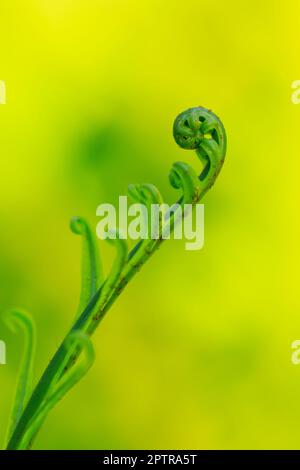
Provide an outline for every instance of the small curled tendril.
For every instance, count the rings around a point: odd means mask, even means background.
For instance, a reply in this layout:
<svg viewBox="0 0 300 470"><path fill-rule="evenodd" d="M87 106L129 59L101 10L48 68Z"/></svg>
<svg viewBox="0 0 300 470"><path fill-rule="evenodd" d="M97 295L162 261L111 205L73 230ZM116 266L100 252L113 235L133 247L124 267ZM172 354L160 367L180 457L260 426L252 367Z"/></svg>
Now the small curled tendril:
<svg viewBox="0 0 300 470"><path fill-rule="evenodd" d="M176 189L180 189L183 191L183 195L181 201L180 201L182 205L187 204L193 204L197 202L200 196L201 192L201 184L199 179L196 173L191 166L182 162L178 162L174 163L169 175L169 179L172 186Z"/></svg>
<svg viewBox="0 0 300 470"><path fill-rule="evenodd" d="M152 184L131 184L128 188L128 192L134 201L149 206L152 204L162 204L163 200L161 195L158 189Z"/></svg>
<svg viewBox="0 0 300 470"><path fill-rule="evenodd" d="M96 293L103 281L103 272L98 249L94 235L85 219L78 217L72 217L70 224L70 228L74 234L81 235L83 240L81 270L81 289L79 305L77 311L76 319L80 315L85 307Z"/></svg>
<svg viewBox="0 0 300 470"><path fill-rule="evenodd" d="M128 262L130 266L138 268L144 258L148 256L152 248L155 243L155 239L151 238L151 234L156 234L156 238L159 238L160 233L162 232L163 220L163 214L160 210L154 224L151 216L153 207L160 207L163 203L163 199L158 189L152 184L131 184L128 188L128 193L135 202L146 206L149 217L146 217L146 222L148 222L148 238L137 244L130 254Z"/></svg>

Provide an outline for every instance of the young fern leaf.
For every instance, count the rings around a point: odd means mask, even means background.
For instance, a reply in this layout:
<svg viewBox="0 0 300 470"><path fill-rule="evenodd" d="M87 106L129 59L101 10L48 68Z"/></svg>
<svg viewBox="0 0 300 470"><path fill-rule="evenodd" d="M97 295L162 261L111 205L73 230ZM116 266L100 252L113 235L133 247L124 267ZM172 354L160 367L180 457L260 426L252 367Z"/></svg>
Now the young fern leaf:
<svg viewBox="0 0 300 470"><path fill-rule="evenodd" d="M176 189L181 189L183 192L182 198L178 201L182 207L186 204L195 204L199 199L201 191L201 184L199 179L196 173L193 168L189 165L183 162L174 163L169 175L169 180L172 186Z"/></svg>
<svg viewBox="0 0 300 470"><path fill-rule="evenodd" d="M114 292L117 285L120 280L122 271L127 261L128 249L126 241L120 237L119 231L114 231L116 232L111 232L108 236L107 241L111 244L115 246L117 254L114 262L110 272L102 287L98 302L95 309L98 312L93 316L91 324L88 329L88 333L92 334L99 322L102 318L103 314L102 310L102 306L106 304L107 301Z"/></svg>
<svg viewBox="0 0 300 470"><path fill-rule="evenodd" d="M183 193L181 198L170 209L169 213L166 214L166 221L163 233L163 238L174 230L176 224L181 222L183 217L187 216L186 207L190 205L194 206L200 198L201 190L201 186L199 178L193 168L189 165L183 162L175 162L173 165L169 174L169 180L172 186L176 189L181 189Z"/></svg>
<svg viewBox="0 0 300 470"><path fill-rule="evenodd" d="M95 358L94 348L88 335L79 330L70 333L65 340L64 346L67 351L72 346L80 347L80 349L83 353L83 357L81 361L77 361L75 365L65 374L55 386L50 389L43 402L29 423L25 434L20 444L19 449L26 449L31 446L31 442L43 423L49 412L68 392L72 388L82 379L93 365Z"/></svg>
<svg viewBox="0 0 300 470"><path fill-rule="evenodd" d="M130 254L128 261L128 265L126 269L132 268L138 270L139 266L143 264L143 260L147 258L156 244L162 232L163 220L163 215L160 210L157 218L157 226L152 225L152 217L153 206L158 210L163 203L163 199L158 189L153 184L131 185L128 188L128 193L135 202L141 204L147 208L148 215L151 215L151 217L147 217L148 221L148 238L141 240ZM124 275L126 278L126 271Z"/></svg>
<svg viewBox="0 0 300 470"><path fill-rule="evenodd" d="M99 288L103 281L103 275L102 266L100 259L99 252L94 235L85 219L78 217L73 217L69 226L74 234L81 235L83 239L82 255L81 282L81 289L79 306L77 312L76 319L80 315Z"/></svg>
<svg viewBox="0 0 300 470"><path fill-rule="evenodd" d="M29 314L23 311L15 310L10 310L5 316L5 322L11 330L15 332L16 328L17 327L22 329L24 333L24 347L23 358L21 362L18 381L8 429L7 436L7 441L8 441L14 430L21 416L31 394L33 382L33 367L35 354L36 338L36 331L33 319Z"/></svg>
<svg viewBox="0 0 300 470"><path fill-rule="evenodd" d="M81 217L74 217L71 219L70 226L71 230L74 234L82 236L82 250L81 273L81 288L79 305L76 313L75 320L79 318L86 307L93 298L104 281L103 270L98 248L95 237L86 220ZM67 355L64 366L60 375L58 375L58 381L64 373L72 366L73 361L72 357L74 353L74 348L70 348ZM80 351L78 347L78 355Z"/></svg>

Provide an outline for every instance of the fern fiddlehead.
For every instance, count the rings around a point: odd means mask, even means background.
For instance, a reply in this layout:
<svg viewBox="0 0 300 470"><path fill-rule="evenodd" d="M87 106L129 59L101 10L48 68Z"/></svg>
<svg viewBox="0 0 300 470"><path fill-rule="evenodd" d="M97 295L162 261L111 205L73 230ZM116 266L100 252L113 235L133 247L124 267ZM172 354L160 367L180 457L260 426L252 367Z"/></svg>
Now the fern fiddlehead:
<svg viewBox="0 0 300 470"><path fill-rule="evenodd" d="M22 412L11 428L7 449L25 449L31 446L32 442L49 411L85 374L91 366L94 359L93 349L89 338L95 330L101 320L132 278L163 242L165 232L174 230L178 208L186 204L195 205L213 185L219 173L225 158L226 150L226 132L220 120L212 111L202 107L196 107L184 111L174 120L173 133L176 143L184 149L195 150L203 167L199 177L188 163L178 162L174 163L169 176L170 183L177 190L181 190L182 195L166 214L160 214L158 226L147 228L155 231L156 236L141 240L128 254L126 243L118 233L108 237L109 241L115 246L117 253L116 259L107 278L104 279L94 238L88 224L81 218L72 219L71 227L73 232L83 236L82 283L79 309L74 323L46 369L30 398L22 406ZM149 207L154 204L158 206L164 202L157 188L149 183L141 185L130 185L129 194L135 202L142 203ZM85 363L78 365L79 356L84 350L87 354Z"/></svg>

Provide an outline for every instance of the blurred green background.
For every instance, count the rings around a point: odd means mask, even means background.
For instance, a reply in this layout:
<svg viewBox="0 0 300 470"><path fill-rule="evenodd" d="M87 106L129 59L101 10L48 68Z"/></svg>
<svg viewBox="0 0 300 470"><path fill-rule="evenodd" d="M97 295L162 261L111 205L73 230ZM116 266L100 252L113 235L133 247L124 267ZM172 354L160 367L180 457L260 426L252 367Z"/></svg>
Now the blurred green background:
<svg viewBox="0 0 300 470"><path fill-rule="evenodd" d="M291 342L300 337L299 285L299 142L300 106L291 104L291 82L299 78L299 3L295 1L206 2L194 0L184 3L168 0L0 0L0 78L7 83L7 104L0 107L0 297L2 310L19 305L34 314L38 331L37 380L61 341L76 312L80 282L80 240L69 232L68 224L72 215L84 215L96 227L96 207L103 202L115 203L131 182L150 182L158 186L168 203L179 196L168 184L168 173L173 161L183 160L200 169L194 153L182 151L172 139L172 123L176 115L188 107L200 105L213 109L222 119L228 134L227 159L215 186L205 198L205 246L200 252L185 251L183 241L170 241L156 254L124 292L94 336L97 360L87 377L51 412L34 447L43 449L140 448L300 448L300 366L291 365ZM22 337L11 333L0 323L0 338L7 342L8 364L0 367L0 439L4 436L22 350ZM100 242L107 270L114 253L104 242Z"/></svg>

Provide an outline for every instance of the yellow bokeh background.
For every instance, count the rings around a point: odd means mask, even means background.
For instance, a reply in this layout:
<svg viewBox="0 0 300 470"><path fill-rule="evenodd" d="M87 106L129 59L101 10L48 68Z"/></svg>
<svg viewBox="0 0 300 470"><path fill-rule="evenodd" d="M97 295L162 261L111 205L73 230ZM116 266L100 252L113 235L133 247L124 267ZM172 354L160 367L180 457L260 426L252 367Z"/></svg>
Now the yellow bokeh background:
<svg viewBox="0 0 300 470"><path fill-rule="evenodd" d="M38 449L142 449L191 448L228 449L251 448L300 448L300 367L291 363L291 342L300 338L299 266L300 254L299 196L300 152L299 143L300 107L291 103L291 82L300 78L299 49L300 6L297 0L225 2L150 0L0 0L0 79L6 81L7 103L0 107L0 288L1 312L16 306L30 311L37 322L38 338L35 376L37 381L71 323L77 308L80 283L80 241L67 228L72 215L83 215L96 227L96 207L103 202L116 203L119 195L125 195L129 183L150 182L158 186L168 203L179 197L167 181L172 162L182 159L200 170L195 154L177 148L172 136L172 120L184 109L199 105L213 109L223 121L229 138L226 162L214 188L205 197L205 246L200 252L185 251L183 241L170 241L155 255L132 282L109 313L94 336L97 361L85 379L71 391L50 414L34 446ZM0 439L4 437L22 350L22 335L12 333L0 322L0 339L7 341L7 366L0 366ZM104 264L108 271L114 252L101 241Z"/></svg>

